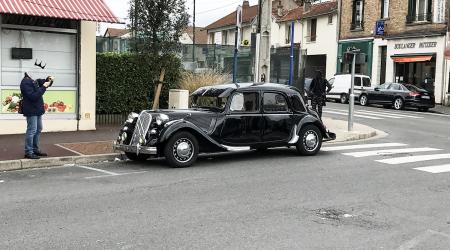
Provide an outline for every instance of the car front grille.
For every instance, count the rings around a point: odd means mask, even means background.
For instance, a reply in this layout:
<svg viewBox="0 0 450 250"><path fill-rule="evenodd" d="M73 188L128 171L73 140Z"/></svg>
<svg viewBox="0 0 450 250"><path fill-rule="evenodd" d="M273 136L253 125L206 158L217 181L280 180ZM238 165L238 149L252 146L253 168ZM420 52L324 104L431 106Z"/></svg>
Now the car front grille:
<svg viewBox="0 0 450 250"><path fill-rule="evenodd" d="M151 114L144 111L139 115L130 144L131 145L136 145L140 144L141 145L145 145L146 143L145 139L150 126L150 124L152 120L152 116ZM145 142L141 143L139 142L141 138Z"/></svg>

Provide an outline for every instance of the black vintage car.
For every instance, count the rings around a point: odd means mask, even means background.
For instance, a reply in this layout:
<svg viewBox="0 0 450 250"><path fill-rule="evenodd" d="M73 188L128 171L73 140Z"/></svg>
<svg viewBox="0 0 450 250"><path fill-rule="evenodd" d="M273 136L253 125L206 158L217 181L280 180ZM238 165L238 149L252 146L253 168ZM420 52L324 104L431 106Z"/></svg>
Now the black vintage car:
<svg viewBox="0 0 450 250"><path fill-rule="evenodd" d="M293 87L277 84L258 84L246 83L238 84L218 85L200 88L191 94L191 109L185 110L144 110L140 114L131 113L122 128L114 145L115 149L125 152L126 156L132 160L145 160L152 156L164 156L169 164L174 167L186 167L192 165L196 160L199 153L223 152L248 149L263 150L273 147L295 146L301 155L315 155L320 149L323 141L334 140L336 135L328 131L315 112L309 109L304 103L300 91Z"/></svg>
<svg viewBox="0 0 450 250"><path fill-rule="evenodd" d="M419 109L419 111L428 111L429 108L435 107L435 98L433 94L427 91L416 86L410 84L390 83L386 83L376 87L375 89L363 92L360 96L360 105L365 106L371 104L380 104L386 107L392 107L397 110L403 109L405 107L414 107Z"/></svg>

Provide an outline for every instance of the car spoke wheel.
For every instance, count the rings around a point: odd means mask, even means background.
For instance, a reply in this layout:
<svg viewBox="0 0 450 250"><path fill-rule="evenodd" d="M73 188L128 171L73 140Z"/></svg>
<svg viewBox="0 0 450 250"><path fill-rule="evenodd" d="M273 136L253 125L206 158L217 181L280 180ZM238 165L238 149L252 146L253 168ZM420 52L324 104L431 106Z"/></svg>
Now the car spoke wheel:
<svg viewBox="0 0 450 250"><path fill-rule="evenodd" d="M341 94L340 101L342 104L346 104L348 101L348 99L347 94Z"/></svg>
<svg viewBox="0 0 450 250"><path fill-rule="evenodd" d="M166 159L171 166L176 167L188 167L192 165L196 160L198 155L199 149L197 140L195 136L188 132L179 132L170 138L165 146L164 152Z"/></svg>
<svg viewBox="0 0 450 250"><path fill-rule="evenodd" d="M300 139L297 144L296 147L297 147L297 151L302 155L314 155L318 153L321 147L322 143L322 134L318 127L313 125L308 125L304 127L300 131L299 135Z"/></svg>
<svg viewBox="0 0 450 250"><path fill-rule="evenodd" d="M143 154L138 154L129 152L125 152L126 157L130 160L135 161L146 161L150 156L151 155Z"/></svg>
<svg viewBox="0 0 450 250"><path fill-rule="evenodd" d="M404 104L402 99L400 98L396 98L394 101L394 105L393 103L394 109L399 110L401 110L402 109Z"/></svg>
<svg viewBox="0 0 450 250"><path fill-rule="evenodd" d="M367 106L368 102L368 98L367 95L361 95L360 98L360 105L363 106Z"/></svg>

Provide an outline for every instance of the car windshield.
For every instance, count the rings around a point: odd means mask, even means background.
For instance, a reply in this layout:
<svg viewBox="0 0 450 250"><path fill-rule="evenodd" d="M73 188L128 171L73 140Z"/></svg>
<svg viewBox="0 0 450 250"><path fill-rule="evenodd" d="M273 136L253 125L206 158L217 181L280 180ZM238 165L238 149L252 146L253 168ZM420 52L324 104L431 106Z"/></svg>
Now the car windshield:
<svg viewBox="0 0 450 250"><path fill-rule="evenodd" d="M225 108L229 94L231 93L232 89L224 88L201 88L193 92L191 96L190 104L191 108L200 109L207 109L215 111L222 112Z"/></svg>

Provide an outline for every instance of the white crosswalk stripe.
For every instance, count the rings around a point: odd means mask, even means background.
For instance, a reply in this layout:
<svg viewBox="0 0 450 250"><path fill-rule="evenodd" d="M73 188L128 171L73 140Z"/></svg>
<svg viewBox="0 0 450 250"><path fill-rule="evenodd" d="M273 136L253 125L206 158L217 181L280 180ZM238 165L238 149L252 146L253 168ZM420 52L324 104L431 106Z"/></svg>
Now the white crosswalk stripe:
<svg viewBox="0 0 450 250"><path fill-rule="evenodd" d="M393 165L417 162L435 160L446 159L450 159L450 154L434 154L430 155L424 155L412 156L402 157L392 158L380 160L375 160L378 162Z"/></svg>
<svg viewBox="0 0 450 250"><path fill-rule="evenodd" d="M441 149L440 149L424 147L425 148L402 148L398 149L380 150L367 151L357 152L347 153L343 153L344 155L351 156L359 158L362 157L375 156L390 155L402 153L426 152L443 150Z"/></svg>
<svg viewBox="0 0 450 250"><path fill-rule="evenodd" d="M323 110L323 113L335 114L340 115L348 116L348 113L332 111L327 110ZM354 114L355 117L366 118L366 119L379 120L383 119L383 118L367 116L362 115Z"/></svg>
<svg viewBox="0 0 450 250"><path fill-rule="evenodd" d="M403 119L407 118L416 119L423 119L423 117L410 115L401 114L398 112L387 112L363 110L355 110L355 117L365 118L370 119L383 119L387 118L396 119ZM348 111L346 110L341 109L327 108L327 109L322 112L333 114L342 115L348 116Z"/></svg>
<svg viewBox="0 0 450 250"><path fill-rule="evenodd" d="M398 143L379 143L375 144L362 144L352 145L338 146L334 146L324 147L320 150L325 151L340 151L356 149L362 149L379 148L394 147L405 146L408 144Z"/></svg>
<svg viewBox="0 0 450 250"><path fill-rule="evenodd" d="M431 173L441 173L450 172L450 164L445 164L447 165L443 165L431 166L425 167L413 168L416 170L423 171Z"/></svg>

